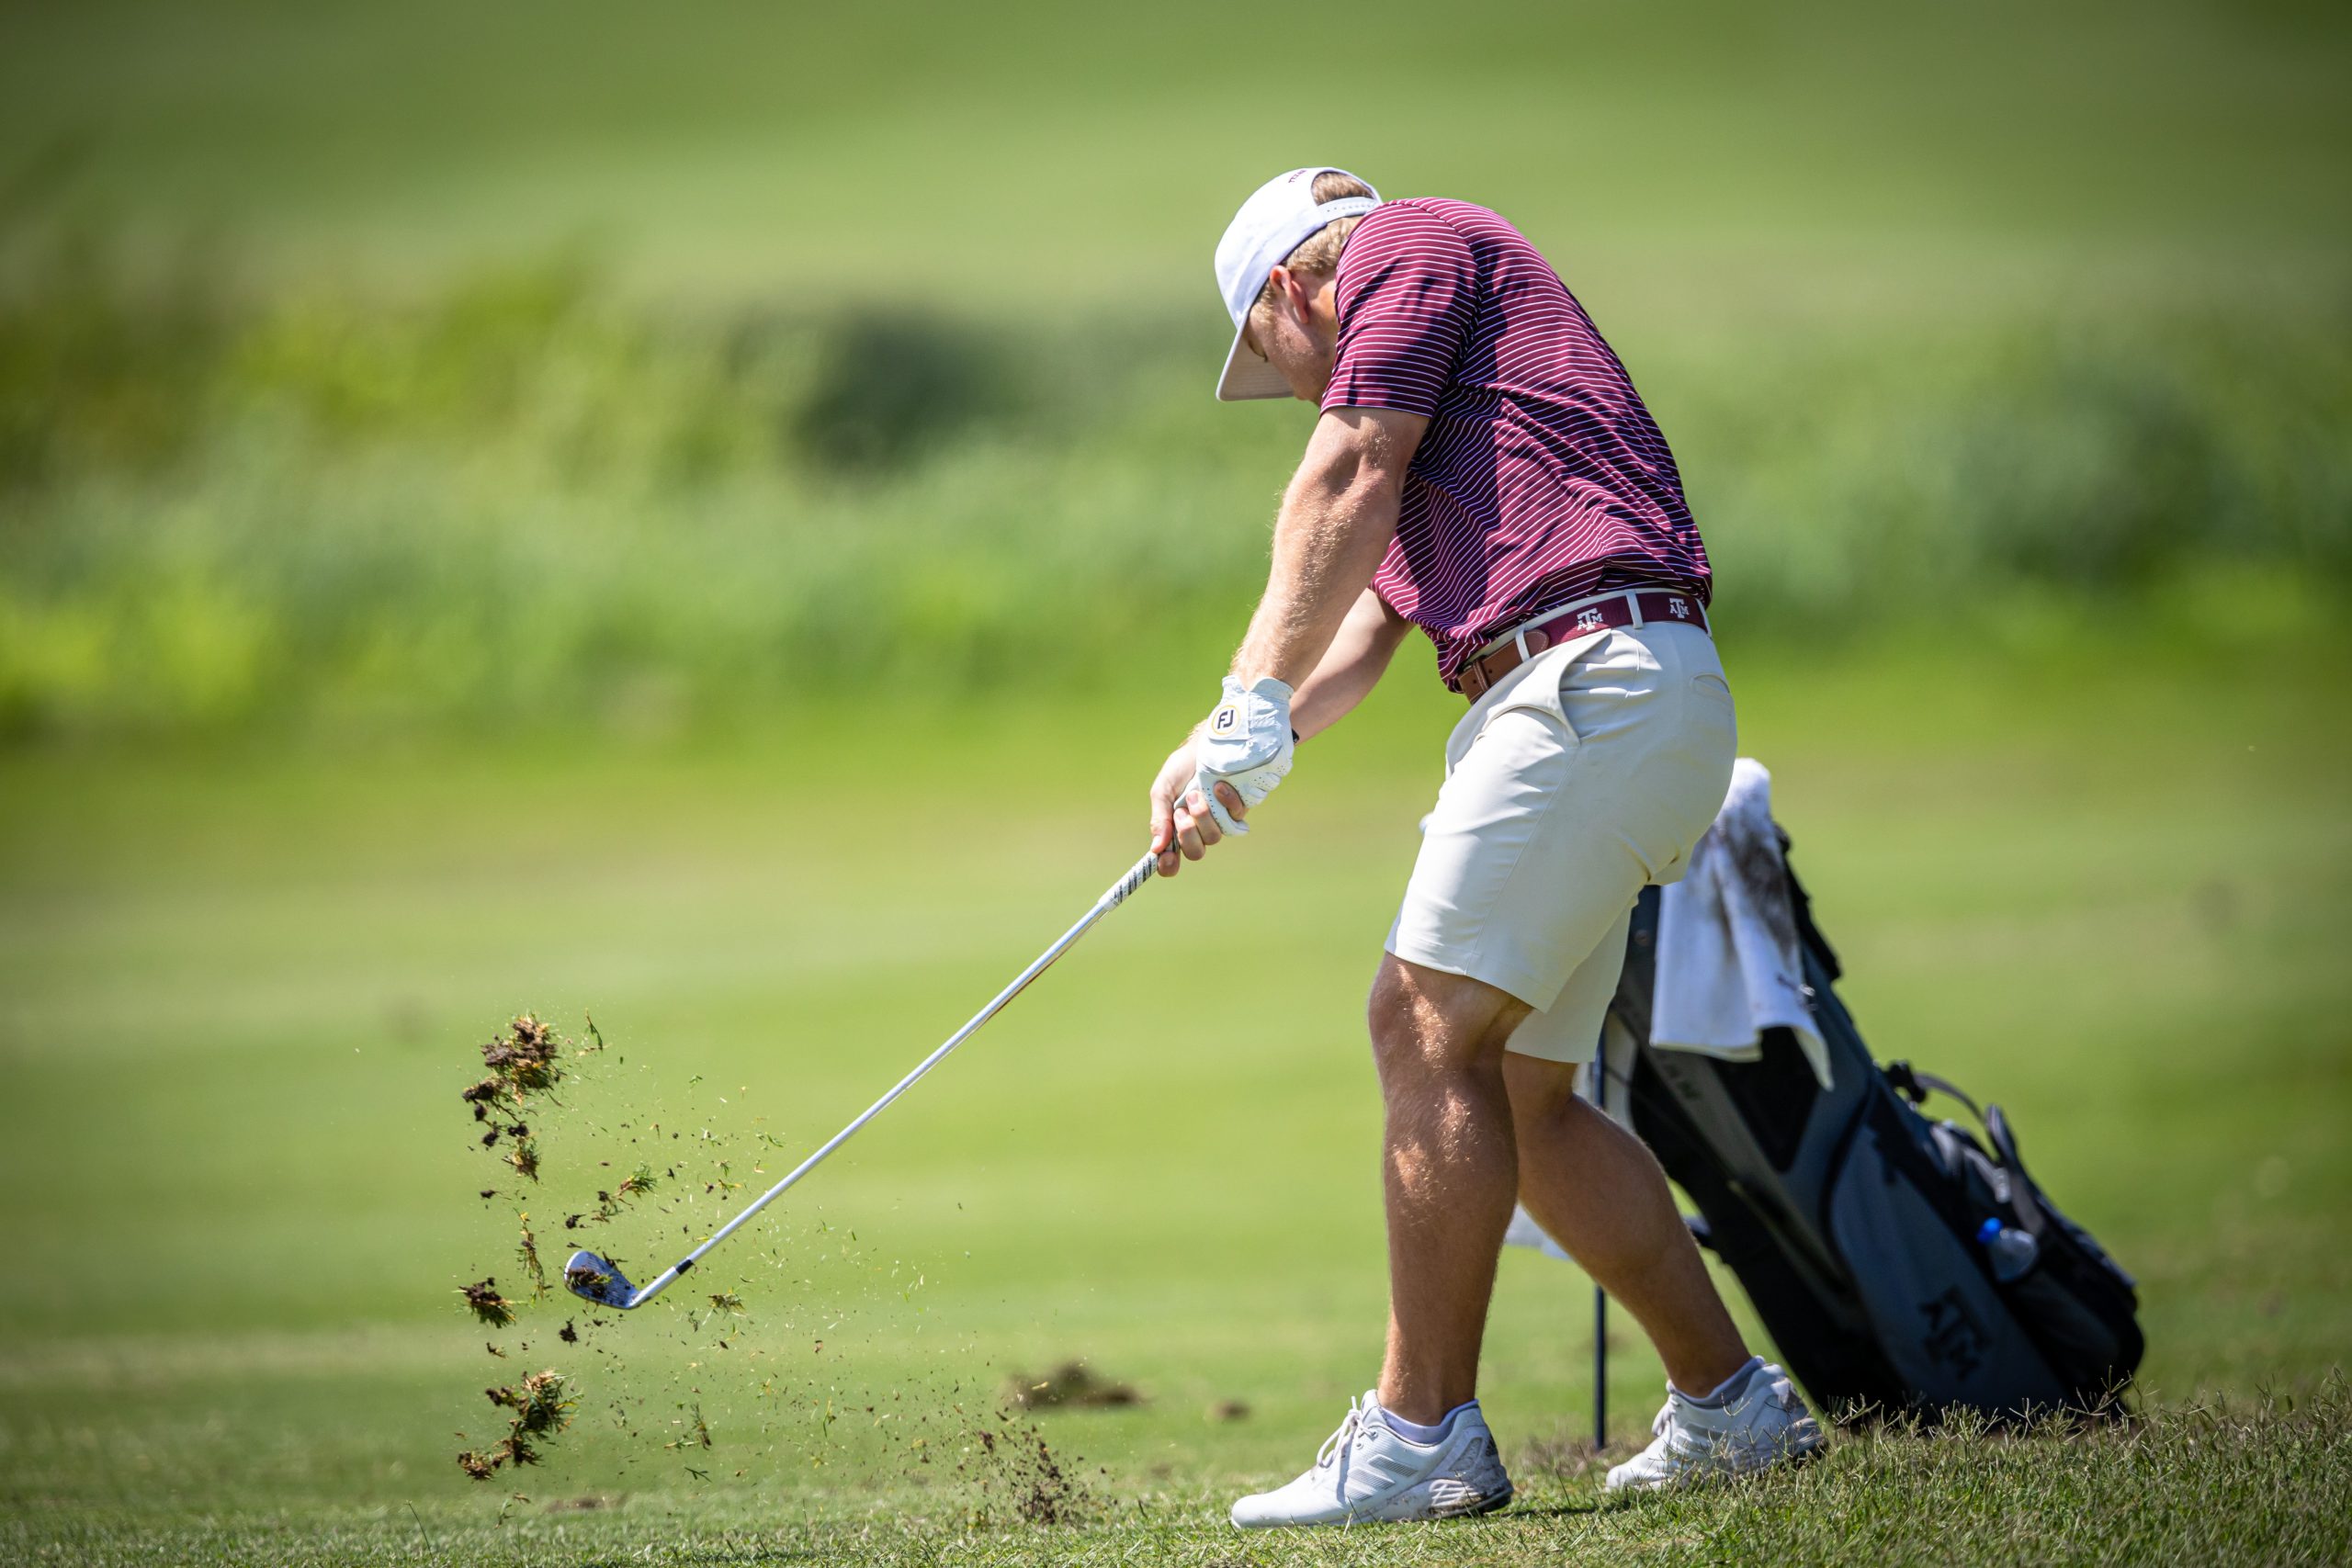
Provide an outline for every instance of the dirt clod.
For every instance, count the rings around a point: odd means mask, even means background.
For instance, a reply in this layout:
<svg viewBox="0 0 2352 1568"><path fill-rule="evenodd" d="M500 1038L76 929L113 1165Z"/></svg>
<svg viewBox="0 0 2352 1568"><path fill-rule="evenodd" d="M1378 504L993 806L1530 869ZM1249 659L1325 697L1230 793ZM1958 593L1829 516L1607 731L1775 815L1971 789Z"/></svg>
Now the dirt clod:
<svg viewBox="0 0 2352 1568"><path fill-rule="evenodd" d="M1142 1403L1142 1396L1132 1385L1100 1378L1081 1360L1066 1362L1052 1372L1042 1376L1016 1372L1007 1382L1004 1397L1016 1408L1073 1407L1091 1408L1127 1406Z"/></svg>
<svg viewBox="0 0 2352 1568"><path fill-rule="evenodd" d="M492 1327L504 1327L513 1324L515 1316L514 1304L496 1290L494 1278L487 1278L476 1283L463 1287L459 1291L469 1309L479 1320Z"/></svg>
<svg viewBox="0 0 2352 1568"><path fill-rule="evenodd" d="M521 1139L529 1134L521 1112L531 1096L550 1091L564 1077L561 1037L535 1015L527 1013L514 1019L504 1034L495 1036L481 1047L486 1075L460 1091L460 1099L471 1107L475 1121L494 1123L483 1136L484 1146L493 1145L502 1131Z"/></svg>
<svg viewBox="0 0 2352 1568"><path fill-rule="evenodd" d="M514 1020L505 1036L496 1037L482 1046L483 1060L492 1076L516 1098L550 1089L561 1078L560 1039L549 1026L528 1012Z"/></svg>

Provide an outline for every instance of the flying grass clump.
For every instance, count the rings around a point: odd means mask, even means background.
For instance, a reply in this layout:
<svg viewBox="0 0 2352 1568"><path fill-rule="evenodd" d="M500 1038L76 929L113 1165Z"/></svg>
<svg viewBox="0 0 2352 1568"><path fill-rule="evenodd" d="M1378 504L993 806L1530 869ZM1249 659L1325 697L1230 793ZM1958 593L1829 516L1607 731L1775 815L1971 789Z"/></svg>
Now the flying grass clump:
<svg viewBox="0 0 2352 1568"><path fill-rule="evenodd" d="M480 1321L494 1329L511 1325L515 1320L514 1305L498 1291L493 1278L486 1278L477 1282L462 1287L459 1292L468 1307Z"/></svg>
<svg viewBox="0 0 2352 1568"><path fill-rule="evenodd" d="M475 1122L487 1124L479 1140L484 1148L495 1148L503 1140L509 1145L503 1159L519 1176L537 1182L541 1156L524 1113L536 1096L548 1096L567 1076L567 1042L552 1027L530 1012L514 1018L506 1030L480 1046L486 1075L461 1091L461 1100L470 1106ZM584 1021L588 1043L569 1050L574 1059L604 1050L602 1036L591 1018Z"/></svg>
<svg viewBox="0 0 2352 1568"><path fill-rule="evenodd" d="M550 1292L546 1271L537 1250L535 1235L529 1225L527 1213L519 1217L520 1232L516 1253L518 1260L532 1279L534 1300L544 1297Z"/></svg>
<svg viewBox="0 0 2352 1568"><path fill-rule="evenodd" d="M691 1330L699 1332L706 1324L717 1322L723 1318L748 1316L748 1309L738 1292L722 1291L707 1294L708 1309L695 1308L688 1310L687 1320ZM723 1348L727 1341L722 1340L718 1342Z"/></svg>
<svg viewBox="0 0 2352 1568"><path fill-rule="evenodd" d="M489 1388L484 1393L492 1404L510 1412L508 1435L485 1450L462 1450L458 1457L458 1464L472 1480L486 1481L501 1467L535 1464L540 1461L539 1443L568 1427L574 1402L569 1395L567 1380L559 1372L549 1370L528 1375L516 1384Z"/></svg>
<svg viewBox="0 0 2352 1568"><path fill-rule="evenodd" d="M560 1037L533 1013L516 1017L503 1034L495 1035L481 1047L487 1075L461 1092L461 1100L473 1106L475 1121L488 1121L500 1114L514 1121L529 1095L548 1091L564 1077Z"/></svg>
<svg viewBox="0 0 2352 1568"><path fill-rule="evenodd" d="M561 1038L553 1028L528 1012L514 1019L504 1036L495 1036L482 1047L484 1058L492 1077L511 1088L518 1097L552 1089L563 1075Z"/></svg>
<svg viewBox="0 0 2352 1568"><path fill-rule="evenodd" d="M701 1405L697 1403L692 1405L687 1416L673 1424L684 1426L685 1430L680 1437L663 1444L666 1450L678 1450L695 1448L707 1450L715 1447L715 1438L704 1417Z"/></svg>
<svg viewBox="0 0 2352 1568"><path fill-rule="evenodd" d="M524 1114L535 1096L549 1095L566 1077L566 1042L552 1027L531 1013L524 1013L481 1047L486 1075L461 1091L461 1100L471 1107L474 1121L487 1124L481 1139L483 1147L494 1147L503 1139L511 1144L505 1161L526 1179L537 1179L538 1154ZM590 1043L571 1052L575 1057L603 1049L602 1037L590 1019L586 1025Z"/></svg>
<svg viewBox="0 0 2352 1568"><path fill-rule="evenodd" d="M569 1412L572 1403L566 1395L567 1381L560 1373L548 1370L527 1376L515 1385L492 1388L484 1392L492 1404L515 1412L512 1419L516 1431L526 1437L543 1437L561 1429L569 1424Z"/></svg>
<svg viewBox="0 0 2352 1568"><path fill-rule="evenodd" d="M566 1229L577 1228L582 1223L603 1223L616 1217L630 1201L653 1190L660 1182L648 1164L640 1163L636 1171L611 1190L599 1190L597 1193L598 1204L594 1212L567 1216Z"/></svg>

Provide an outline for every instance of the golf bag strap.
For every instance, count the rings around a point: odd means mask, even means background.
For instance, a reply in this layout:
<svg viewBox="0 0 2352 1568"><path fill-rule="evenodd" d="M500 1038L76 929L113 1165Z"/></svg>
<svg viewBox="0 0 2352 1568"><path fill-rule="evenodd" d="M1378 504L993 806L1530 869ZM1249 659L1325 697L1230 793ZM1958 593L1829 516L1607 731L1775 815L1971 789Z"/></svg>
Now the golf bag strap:
<svg viewBox="0 0 2352 1568"><path fill-rule="evenodd" d="M1985 1114L1973 1099L1953 1083L1938 1076L1917 1070L1905 1060L1897 1060L1888 1064L1883 1070L1888 1082L1916 1106L1922 1105L1930 1093L1941 1093L1965 1106L1982 1123Z"/></svg>

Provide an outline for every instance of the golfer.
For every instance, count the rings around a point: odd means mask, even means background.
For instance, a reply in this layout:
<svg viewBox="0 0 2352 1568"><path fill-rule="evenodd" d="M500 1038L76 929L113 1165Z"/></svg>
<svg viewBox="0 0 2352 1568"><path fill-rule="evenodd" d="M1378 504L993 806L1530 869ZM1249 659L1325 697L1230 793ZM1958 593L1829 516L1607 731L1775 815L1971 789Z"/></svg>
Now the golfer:
<svg viewBox="0 0 2352 1568"><path fill-rule="evenodd" d="M1367 1019L1383 1095L1391 1315L1381 1376L1297 1481L1234 1506L1238 1526L1323 1525L1481 1514L1513 1493L1475 1396L1481 1342L1499 1247L1516 1200L1636 1319L1657 1346L1670 1382L1653 1444L1607 1476L1611 1490L1756 1469L1814 1449L1821 1435L1781 1370L1748 1354L1645 1145L1573 1092L1575 1068L1593 1055L1622 966L1631 907L1644 886L1674 881L1724 800L1736 746L1732 696L1707 626L1711 571L1667 445L1612 351L1536 249L1496 212L1453 199L1386 200L1345 171L1308 166L1280 175L1248 198L1218 243L1215 269L1237 333L1216 391L1222 400L1292 395L1321 411L1275 524L1270 581L1211 714L1171 754L1150 788L1150 841L1163 876L1234 834L1293 767L1294 747L1336 723L1371 690L1411 626L1432 639L1440 678L1469 704L1446 743L1446 773L1371 989Z"/></svg>

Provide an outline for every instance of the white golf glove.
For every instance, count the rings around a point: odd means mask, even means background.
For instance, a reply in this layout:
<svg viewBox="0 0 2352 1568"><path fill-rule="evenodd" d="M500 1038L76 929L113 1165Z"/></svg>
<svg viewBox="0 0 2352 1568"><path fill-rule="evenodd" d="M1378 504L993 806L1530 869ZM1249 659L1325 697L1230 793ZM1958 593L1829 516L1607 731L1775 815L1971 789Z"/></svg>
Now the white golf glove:
<svg viewBox="0 0 2352 1568"><path fill-rule="evenodd" d="M1196 749L1195 786L1206 799L1211 814L1225 834L1248 833L1248 823L1231 817L1214 788L1218 782L1229 783L1249 807L1258 807L1292 769L1295 747L1291 714L1292 687L1268 676L1246 687L1230 674L1223 682L1223 700L1202 728Z"/></svg>

